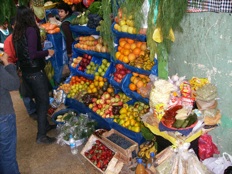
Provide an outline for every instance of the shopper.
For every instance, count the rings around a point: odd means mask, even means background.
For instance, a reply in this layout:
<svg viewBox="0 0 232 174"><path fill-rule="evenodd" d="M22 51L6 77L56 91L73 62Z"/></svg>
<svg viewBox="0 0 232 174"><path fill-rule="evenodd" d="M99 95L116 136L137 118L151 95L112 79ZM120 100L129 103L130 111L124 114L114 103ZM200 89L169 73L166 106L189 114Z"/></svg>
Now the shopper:
<svg viewBox="0 0 232 174"><path fill-rule="evenodd" d="M11 64L9 64L8 60L8 56L5 52L0 58L1 63L0 66L0 121L0 173L3 174L19 174L18 164L16 158L16 147L17 139L16 122L16 118L13 106L12 100L10 95L10 91L17 90L18 90L20 84L15 65Z"/></svg>
<svg viewBox="0 0 232 174"><path fill-rule="evenodd" d="M14 48L12 38L12 34L11 34L5 39L4 44L4 52L8 54L9 57L8 58L9 63L11 63L16 64L18 59L17 59ZM35 102L34 102L33 98L29 97L26 97L21 94L20 94L22 98L24 104L26 108L28 115L35 120L37 119L36 106ZM10 21L10 22L12 29L14 29L15 21L15 17L12 17Z"/></svg>
<svg viewBox="0 0 232 174"><path fill-rule="evenodd" d="M40 144L41 143L49 144L55 142L56 140L55 138L47 136L47 130L52 129L48 122L47 117L47 113L49 106L49 98L48 79L44 70L45 64L45 57L49 55L49 56L53 56L54 50L49 49L43 51L42 48L40 38L40 32L35 20L34 12L29 8L25 6L19 6L17 9L16 18L16 22L15 27L13 33L13 41L17 58L18 56L18 63L19 67L22 72L22 76L25 81L32 91L35 98L36 107L37 113L38 130L37 135L36 142Z"/></svg>

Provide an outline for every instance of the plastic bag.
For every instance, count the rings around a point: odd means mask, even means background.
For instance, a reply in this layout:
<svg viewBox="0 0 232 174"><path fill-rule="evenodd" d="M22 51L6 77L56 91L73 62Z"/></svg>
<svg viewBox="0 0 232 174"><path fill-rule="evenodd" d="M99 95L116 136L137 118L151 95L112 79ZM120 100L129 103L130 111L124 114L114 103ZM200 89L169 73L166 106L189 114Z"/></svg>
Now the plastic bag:
<svg viewBox="0 0 232 174"><path fill-rule="evenodd" d="M203 160L207 158L211 157L215 154L219 154L221 152L219 152L217 147L212 141L212 137L210 135L206 134L205 134L201 136L198 141L199 152L199 156L201 160Z"/></svg>
<svg viewBox="0 0 232 174"><path fill-rule="evenodd" d="M224 152L222 156L223 157L217 157L219 158L212 157L204 160L203 163L208 169L216 174L224 174L225 169L230 166L232 166L232 156L229 154L225 152Z"/></svg>

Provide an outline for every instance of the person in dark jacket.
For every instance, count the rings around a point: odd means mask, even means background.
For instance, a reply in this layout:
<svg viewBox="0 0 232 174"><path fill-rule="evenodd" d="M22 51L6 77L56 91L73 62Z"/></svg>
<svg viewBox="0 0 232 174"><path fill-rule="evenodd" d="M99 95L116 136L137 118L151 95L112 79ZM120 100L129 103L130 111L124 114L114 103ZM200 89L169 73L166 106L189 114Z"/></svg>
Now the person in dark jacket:
<svg viewBox="0 0 232 174"><path fill-rule="evenodd" d="M16 148L17 138L16 121L16 117L15 112L13 106L12 100L10 95L10 91L18 90L20 85L20 82L17 74L16 67L14 64L10 64L8 61L8 55L4 52L3 55L1 53L0 59L1 63L0 64L0 173L3 174L19 174L18 164L16 158Z"/></svg>
<svg viewBox="0 0 232 174"><path fill-rule="evenodd" d="M66 44L67 53L69 58L69 60L72 56L72 44L74 41L73 37L72 36L72 31L71 31L69 26L72 19L73 19L77 16L72 15L73 12L72 11L71 7L67 4L63 2L61 2L57 7L60 20L62 22L60 27L61 29L61 33L63 34Z"/></svg>
<svg viewBox="0 0 232 174"><path fill-rule="evenodd" d="M49 106L49 94L48 79L44 70L45 66L45 57L49 55L49 56L53 56L54 50L49 49L43 51L40 39L40 32L35 20L34 12L29 8L25 6L19 6L17 9L16 18L16 22L15 27L13 33L13 41L15 49L19 67L22 73L22 77L25 82L30 88L32 92L35 99L37 113L37 117L38 129L36 141L38 144L42 143L46 144L50 144L56 141L55 137L50 137L46 135L48 130L51 130L51 125L49 125L47 118L47 114Z"/></svg>
<svg viewBox="0 0 232 174"><path fill-rule="evenodd" d="M5 39L4 44L4 52L8 54L8 59L9 63L17 64L17 60L18 60L16 56L14 47L12 38L12 34L11 34ZM34 102L33 98L29 97L22 96L22 94L20 94L25 106L29 116L34 119L36 120L37 119L36 106L35 102ZM14 29L15 21L15 17L12 17L10 22L11 24L12 29Z"/></svg>

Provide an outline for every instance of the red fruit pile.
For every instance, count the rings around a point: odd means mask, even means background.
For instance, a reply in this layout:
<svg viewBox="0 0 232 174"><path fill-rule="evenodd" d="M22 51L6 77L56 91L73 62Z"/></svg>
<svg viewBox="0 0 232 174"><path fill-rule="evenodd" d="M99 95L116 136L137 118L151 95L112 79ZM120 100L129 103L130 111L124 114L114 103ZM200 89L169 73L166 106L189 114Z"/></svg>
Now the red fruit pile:
<svg viewBox="0 0 232 174"><path fill-rule="evenodd" d="M114 79L116 82L120 83L125 76L129 73L130 73L132 72L123 66L125 65L120 64L116 64L115 68L116 66L116 71L113 73Z"/></svg>
<svg viewBox="0 0 232 174"><path fill-rule="evenodd" d="M84 72L86 68L89 64L91 62L92 56L87 54L84 54L82 59L80 63L79 64L78 70Z"/></svg>
<svg viewBox="0 0 232 174"><path fill-rule="evenodd" d="M103 171L105 171L108 165L108 164L114 155L114 152L111 150L98 140L96 140L96 142L92 147L92 148L84 153L85 156L96 166Z"/></svg>

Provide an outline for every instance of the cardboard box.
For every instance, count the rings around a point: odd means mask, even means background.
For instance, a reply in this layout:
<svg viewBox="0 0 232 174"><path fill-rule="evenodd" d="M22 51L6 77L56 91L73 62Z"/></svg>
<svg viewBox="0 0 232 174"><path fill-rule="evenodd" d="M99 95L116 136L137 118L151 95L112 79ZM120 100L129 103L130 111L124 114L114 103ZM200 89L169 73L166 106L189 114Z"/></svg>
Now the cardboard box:
<svg viewBox="0 0 232 174"><path fill-rule="evenodd" d="M126 164L130 164L133 158L137 156L136 155L138 152L139 148L137 143L131 139L122 134L117 131L113 129L110 130L110 131L103 133L102 140L108 144L115 151L121 153L121 155L120 156L122 161ZM122 138L122 140L125 140L131 144L129 147L125 148L121 147L120 144L117 144L109 139L110 136L114 134L118 135L116 136ZM124 142L125 144L125 141Z"/></svg>
<svg viewBox="0 0 232 174"><path fill-rule="evenodd" d="M105 174L119 174L124 164L120 159L119 160L120 155L119 153L114 151L110 146L101 139L100 139L96 136L95 135L91 135L91 136L84 147L81 152L81 155L87 160L96 168L102 173ZM84 153L92 148L92 147L95 143L97 139L98 140L115 153L113 157L108 164L106 170L104 171L99 168L95 165L86 157Z"/></svg>

